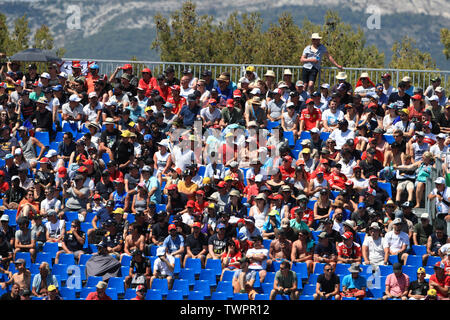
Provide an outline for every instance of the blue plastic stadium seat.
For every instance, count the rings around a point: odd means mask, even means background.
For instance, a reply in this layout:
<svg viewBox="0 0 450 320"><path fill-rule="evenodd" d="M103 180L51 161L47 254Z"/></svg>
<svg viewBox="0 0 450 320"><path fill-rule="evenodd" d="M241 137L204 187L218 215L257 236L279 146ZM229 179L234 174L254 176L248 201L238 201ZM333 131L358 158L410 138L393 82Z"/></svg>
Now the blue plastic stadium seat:
<svg viewBox="0 0 450 320"><path fill-rule="evenodd" d="M413 245L411 246L413 254L416 255L421 256L426 254L427 252L426 246L424 245Z"/></svg>
<svg viewBox="0 0 450 320"><path fill-rule="evenodd" d="M364 241L366 234L365 232L358 232L358 235L361 242L361 246Z"/></svg>
<svg viewBox="0 0 450 320"><path fill-rule="evenodd" d="M315 285L316 285L318 276L320 275L318 274L311 274L308 279L308 284Z"/></svg>
<svg viewBox="0 0 450 320"><path fill-rule="evenodd" d="M277 127L280 126L280 122L278 121L269 121L268 119L267 123L267 127L265 127L269 130L273 130L272 129Z"/></svg>
<svg viewBox="0 0 450 320"><path fill-rule="evenodd" d="M379 187L387 192L390 198L392 198L392 188L391 183L388 183L378 182L378 185Z"/></svg>
<svg viewBox="0 0 450 320"><path fill-rule="evenodd" d="M302 291L302 295L311 295L311 296L315 293L316 289L316 285L312 285L308 284L309 285L305 285Z"/></svg>
<svg viewBox="0 0 450 320"><path fill-rule="evenodd" d="M433 266L438 262L442 260L440 257L436 256L429 256L427 262L427 266Z"/></svg>
<svg viewBox="0 0 450 320"><path fill-rule="evenodd" d="M166 300L183 300L183 296L182 291L178 290L170 290L167 295Z"/></svg>
<svg viewBox="0 0 450 320"><path fill-rule="evenodd" d="M209 269L213 270L216 276L220 276L222 272L222 268L221 261L220 259L209 259L206 261L205 268L205 269Z"/></svg>
<svg viewBox="0 0 450 320"><path fill-rule="evenodd" d="M121 295L125 293L124 284L124 279L121 277L111 277L108 281L108 288L115 288L117 292L117 294Z"/></svg>
<svg viewBox="0 0 450 320"><path fill-rule="evenodd" d="M129 275L129 271L130 267L125 266L121 266L121 276L124 277L128 276Z"/></svg>
<svg viewBox="0 0 450 320"><path fill-rule="evenodd" d="M124 298L122 299L126 300L130 300L136 297L136 290L132 288L129 288L125 291Z"/></svg>
<svg viewBox="0 0 450 320"><path fill-rule="evenodd" d="M206 169L206 166L202 165L203 166L199 166L198 169L197 175L198 175L202 177L204 177Z"/></svg>
<svg viewBox="0 0 450 320"><path fill-rule="evenodd" d="M145 298L147 300L162 300L162 295L160 291L159 290L151 289L147 291Z"/></svg>
<svg viewBox="0 0 450 320"><path fill-rule="evenodd" d="M211 295L210 286L208 281L206 280L196 280L194 284L193 292L194 291L198 291L202 292L203 296L206 297L210 297Z"/></svg>
<svg viewBox="0 0 450 320"><path fill-rule="evenodd" d="M320 139L324 140L322 141L327 141L331 133L329 132L321 132L320 137Z"/></svg>
<svg viewBox="0 0 450 320"><path fill-rule="evenodd" d="M32 263L31 262L31 256L29 252L17 252L15 256L15 260L22 259L26 260L25 261L26 268L30 268Z"/></svg>
<svg viewBox="0 0 450 320"><path fill-rule="evenodd" d="M295 145L295 141L293 140L295 140L294 135L292 131L286 131L282 133L284 134L283 135L285 139L287 139L289 146L292 147Z"/></svg>
<svg viewBox="0 0 450 320"><path fill-rule="evenodd" d="M189 292L189 284L188 280L182 279L174 279L173 285L172 288L174 290L178 290L182 292L183 296L188 296Z"/></svg>
<svg viewBox="0 0 450 320"><path fill-rule="evenodd" d="M225 270L227 271L224 271L222 279L224 281L232 281L234 275L234 271L229 270Z"/></svg>
<svg viewBox="0 0 450 320"><path fill-rule="evenodd" d="M272 263L272 270L270 271L276 272L280 269L281 261L279 261L273 260Z"/></svg>
<svg viewBox="0 0 450 320"><path fill-rule="evenodd" d="M307 266L305 262L294 262L292 266L292 271L296 272L298 276L300 276L301 279L307 279L308 277L308 273ZM301 283L301 281L298 282Z"/></svg>
<svg viewBox="0 0 450 320"><path fill-rule="evenodd" d="M339 263L335 265L337 266L336 267L335 272L338 275L346 275L351 273L348 270L348 269L350 266L350 264L345 264Z"/></svg>
<svg viewBox="0 0 450 320"><path fill-rule="evenodd" d="M281 301L286 300L290 300L290 296L285 294L278 294L275 299L276 300L280 301L281 299Z"/></svg>
<svg viewBox="0 0 450 320"><path fill-rule="evenodd" d="M80 294L80 298L81 300L85 300L90 292L92 292L96 291L96 287L95 286L93 287L83 287L81 290Z"/></svg>
<svg viewBox="0 0 450 320"><path fill-rule="evenodd" d="M382 276L386 276L392 273L393 273L393 266L391 265L380 265L378 266L379 268L381 277Z"/></svg>
<svg viewBox="0 0 450 320"><path fill-rule="evenodd" d="M248 294L246 293L235 293L232 299L233 300L249 300L248 298Z"/></svg>
<svg viewBox="0 0 450 320"><path fill-rule="evenodd" d="M299 140L302 141L306 139L312 140L311 139L311 135L309 131L302 131L300 135Z"/></svg>
<svg viewBox="0 0 450 320"><path fill-rule="evenodd" d="M262 292L265 294L270 294L273 289L273 283L261 283Z"/></svg>
<svg viewBox="0 0 450 320"><path fill-rule="evenodd" d="M407 275L409 276L410 283L411 282L417 280L417 269L422 266L418 266L420 267L410 265L406 265L402 267L402 272Z"/></svg>
<svg viewBox="0 0 450 320"><path fill-rule="evenodd" d="M58 245L58 243L52 242L45 242L43 246L43 252L49 253L52 258L54 258L59 250Z"/></svg>
<svg viewBox="0 0 450 320"><path fill-rule="evenodd" d="M316 263L314 269L314 274L321 274L325 271L323 271L325 264L323 263Z"/></svg>
<svg viewBox="0 0 450 320"><path fill-rule="evenodd" d="M294 149L292 150L291 151L292 157L296 160L298 160L300 152L302 151L298 149Z"/></svg>
<svg viewBox="0 0 450 320"><path fill-rule="evenodd" d="M118 294L116 289L114 288L107 288L105 292L106 295L108 296L114 301L118 300Z"/></svg>
<svg viewBox="0 0 450 320"><path fill-rule="evenodd" d="M398 257L397 255L390 255L388 260L390 264L391 262L392 266L393 264L399 262Z"/></svg>
<svg viewBox="0 0 450 320"><path fill-rule="evenodd" d="M311 231L311 233L313 240L317 242L318 240L318 235L323 231L313 231L315 230Z"/></svg>
<svg viewBox="0 0 450 320"><path fill-rule="evenodd" d="M384 134L383 136L386 142L389 142L387 143L392 144L395 140L396 139L392 136L394 135Z"/></svg>
<svg viewBox="0 0 450 320"><path fill-rule="evenodd" d="M76 219L78 219L78 212L74 211L66 211L65 213L65 217L67 222L65 223L68 224L70 227L70 222Z"/></svg>
<svg viewBox="0 0 450 320"><path fill-rule="evenodd" d="M61 253L59 257L59 264L74 265L75 265L75 263L74 254L70 253L70 254L65 253Z"/></svg>
<svg viewBox="0 0 450 320"><path fill-rule="evenodd" d="M89 276L86 283L85 287L96 287L99 281L102 281L102 277L100 276Z"/></svg>
<svg viewBox="0 0 450 320"><path fill-rule="evenodd" d="M263 245L265 249L270 250L270 246L272 241L271 239L263 239Z"/></svg>
<svg viewBox="0 0 450 320"><path fill-rule="evenodd" d="M269 300L270 296L270 294L256 294L255 296L255 300Z"/></svg>
<svg viewBox="0 0 450 320"><path fill-rule="evenodd" d="M181 270L179 274L179 279L182 279L187 280L190 286L193 286L195 282L195 275L192 269L186 268L181 269Z"/></svg>
<svg viewBox="0 0 450 320"><path fill-rule="evenodd" d="M228 299L226 293L222 292L216 292L218 291L214 292L213 292L211 296L211 300L226 300Z"/></svg>
<svg viewBox="0 0 450 320"><path fill-rule="evenodd" d="M303 295L299 297L299 300L314 300L314 297L311 295Z"/></svg>
<svg viewBox="0 0 450 320"><path fill-rule="evenodd" d="M121 260L121 264L122 266L126 266L129 267L132 259L132 257L128 255L123 255Z"/></svg>
<svg viewBox="0 0 450 320"><path fill-rule="evenodd" d="M11 227L15 227L16 225L16 218L17 210L9 209L5 210L4 209L4 214L8 215L9 217L9 224Z"/></svg>
<svg viewBox="0 0 450 320"><path fill-rule="evenodd" d="M423 263L422 262L422 256L412 255L408 255L406 263L407 266L415 266L416 268L421 267L422 267Z"/></svg>
<svg viewBox="0 0 450 320"><path fill-rule="evenodd" d="M79 258L79 265L86 265L86 263L92 256L92 254L81 254Z"/></svg>
<svg viewBox="0 0 450 320"><path fill-rule="evenodd" d="M46 262L49 263L50 267L52 267L52 257L50 253L46 252L38 252L36 255L36 259L35 263L40 265L42 262Z"/></svg>
<svg viewBox="0 0 450 320"><path fill-rule="evenodd" d="M199 275L201 271L201 261L200 259L188 258L186 259L185 268L187 268L192 269L195 275Z"/></svg>
<svg viewBox="0 0 450 320"><path fill-rule="evenodd" d="M227 298L232 298L233 296L233 289L232 282L228 281L222 281L217 284L217 286L215 292L222 292L226 294Z"/></svg>
<svg viewBox="0 0 450 320"><path fill-rule="evenodd" d="M188 300L204 300L205 296L203 292L201 291L190 291L188 296Z"/></svg>
<svg viewBox="0 0 450 320"><path fill-rule="evenodd" d="M159 290L162 295L167 295L169 290L168 289L168 284L167 279L159 279L157 278L153 280L153 281L151 289L155 289Z"/></svg>
<svg viewBox="0 0 450 320"><path fill-rule="evenodd" d="M273 284L275 277L275 272L267 272L265 277L264 280L265 283L271 283Z"/></svg>
<svg viewBox="0 0 450 320"><path fill-rule="evenodd" d="M212 286L216 286L216 275L213 269L202 269L202 270L200 274L199 280L204 280L208 281L209 285Z"/></svg>
<svg viewBox="0 0 450 320"><path fill-rule="evenodd" d="M369 288L367 291L367 296L373 298L382 298L383 296L383 290L380 288Z"/></svg>
<svg viewBox="0 0 450 320"><path fill-rule="evenodd" d="M76 292L74 288L62 287L61 288L60 286L59 291L61 295L64 300L76 300Z"/></svg>

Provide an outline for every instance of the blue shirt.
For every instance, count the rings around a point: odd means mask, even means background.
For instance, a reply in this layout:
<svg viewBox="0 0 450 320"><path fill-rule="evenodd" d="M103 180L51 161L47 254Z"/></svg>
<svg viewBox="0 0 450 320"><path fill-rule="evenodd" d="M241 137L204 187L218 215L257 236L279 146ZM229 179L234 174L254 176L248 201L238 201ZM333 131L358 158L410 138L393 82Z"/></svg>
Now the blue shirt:
<svg viewBox="0 0 450 320"><path fill-rule="evenodd" d="M179 114L183 117L183 124L185 127L188 126L193 126L196 118L200 113L200 109L201 110L199 106L195 106L195 107L191 109L188 105L184 105L186 106L183 106Z"/></svg>
<svg viewBox="0 0 450 320"><path fill-rule="evenodd" d="M176 251L180 249L180 247L184 246L184 238L180 235L176 235L175 239L173 239L170 235L166 237L163 243L163 246L167 248L169 254Z"/></svg>
<svg viewBox="0 0 450 320"><path fill-rule="evenodd" d="M353 289L355 288L359 290L363 288L363 287L367 287L366 280L365 278L360 275L359 274L357 278L353 278L351 274L347 274L349 275L344 276L342 283L342 287L344 287L344 286L348 289Z"/></svg>
<svg viewBox="0 0 450 320"><path fill-rule="evenodd" d="M347 220L351 220L351 211L347 210L349 209L344 209L343 214L343 221ZM334 214L334 210L333 209L330 213L329 218L332 219Z"/></svg>
<svg viewBox="0 0 450 320"><path fill-rule="evenodd" d="M147 184L148 190L149 192L152 188L156 188L156 190L150 198L150 201L155 203L156 204L160 204L161 202L161 190L159 181L156 176L152 176L148 181Z"/></svg>
<svg viewBox="0 0 450 320"><path fill-rule="evenodd" d="M139 117L141 117L145 116L144 108L143 108L139 105L135 108L137 109L133 109L132 107L127 107L126 109L130 110L130 114L129 118L134 122L136 123Z"/></svg>

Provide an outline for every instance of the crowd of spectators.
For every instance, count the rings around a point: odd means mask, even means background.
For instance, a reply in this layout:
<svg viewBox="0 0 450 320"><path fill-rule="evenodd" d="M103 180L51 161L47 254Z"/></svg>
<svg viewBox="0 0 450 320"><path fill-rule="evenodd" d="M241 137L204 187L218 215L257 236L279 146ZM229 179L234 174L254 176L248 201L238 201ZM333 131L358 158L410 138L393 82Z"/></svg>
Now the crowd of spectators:
<svg viewBox="0 0 450 320"><path fill-rule="evenodd" d="M314 275L317 264L326 265L318 278L314 299L365 298L367 279L361 276L362 266L393 265L393 273L386 278L383 299L448 299L450 280L449 242L447 232L450 191L446 181L449 165L450 103L437 76L426 89L415 87L408 75L394 85L388 72L374 80L364 71L355 84L348 83L348 74L328 54L315 33L311 44L303 53L304 71L300 80L294 79L292 71L286 68L279 82L272 69L259 76L250 65L236 84L227 72L215 75L207 69L196 75L188 67L178 80L173 67L167 67L162 74L154 75L150 69L135 70L128 64L117 68L112 75L102 75L98 64L90 64L86 74L78 62L73 62L71 75L59 71L59 64L53 63L39 75L35 64L25 66L15 61L2 68L0 91L0 188L1 204L0 249L4 300L32 296L51 300L60 299L58 282L51 272L51 264L43 262L35 274L25 267L25 259L15 257L26 251L33 264L48 242L57 243L58 249L52 261L57 265L64 254L73 254L76 264L86 252L110 258L111 270L129 258L130 274L124 278L125 288L138 288L137 299L142 299L157 279L167 279L170 290L174 281L175 260L184 268L190 259L199 259L203 268L210 259L221 260L222 275L232 270L234 293L247 293L252 300L258 292L254 286L256 279L262 283L270 270L277 270L270 300L281 294L297 300L301 294L293 265L305 263L308 276ZM333 84L323 83L315 90L316 73L324 54L340 69ZM415 246L425 246L415 282L402 272ZM443 163L431 193L425 195L425 186L438 159ZM106 300L107 278L87 299ZM436 218L424 212L425 198L436 201ZM340 281L335 272L338 264L349 264L349 274ZM431 276L424 269L431 257L440 257ZM157 257L152 265L148 260L150 256Z"/></svg>

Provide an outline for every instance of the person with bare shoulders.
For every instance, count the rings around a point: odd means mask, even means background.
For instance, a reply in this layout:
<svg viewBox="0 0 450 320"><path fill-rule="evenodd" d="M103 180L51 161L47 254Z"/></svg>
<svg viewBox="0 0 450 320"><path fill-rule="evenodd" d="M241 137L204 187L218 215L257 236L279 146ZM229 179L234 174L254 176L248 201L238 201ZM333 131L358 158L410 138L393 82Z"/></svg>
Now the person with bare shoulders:
<svg viewBox="0 0 450 320"><path fill-rule="evenodd" d="M20 288L20 290L29 289L31 284L31 272L26 268L25 264L26 264L25 260L20 258L15 261L14 260L15 267L16 265L17 272L13 274L11 278L7 281L1 284L2 289L4 289L11 284L18 284Z"/></svg>
<svg viewBox="0 0 450 320"><path fill-rule="evenodd" d="M311 239L308 230L300 230L298 234L298 240L292 243L291 259L289 259L293 262L305 262L307 266L308 274L312 274L314 265L313 257L314 251L314 240Z"/></svg>
<svg viewBox="0 0 450 320"><path fill-rule="evenodd" d="M268 270L270 269L270 265L275 261L289 260L290 262L292 250L292 242L286 238L286 234L284 230L280 230L275 240L272 241L270 246L269 253L269 259L267 260Z"/></svg>
<svg viewBox="0 0 450 320"><path fill-rule="evenodd" d="M11 291L9 292L5 292L0 298L0 300L21 300L21 298L19 294L20 290L20 288L19 284L15 283L12 286Z"/></svg>
<svg viewBox="0 0 450 320"><path fill-rule="evenodd" d="M401 145L397 142L393 142L390 146L390 150L386 149L385 154L383 166L385 167L390 166L391 162L394 166L395 165L399 166L404 164L404 152L401 151Z"/></svg>
<svg viewBox="0 0 450 320"><path fill-rule="evenodd" d="M144 251L145 243L145 236L142 234L140 234L136 223L132 223L129 227L128 232L129 230L129 234L125 237L124 253L122 253L121 258L125 255L131 256L133 251L133 250L137 249L141 251Z"/></svg>

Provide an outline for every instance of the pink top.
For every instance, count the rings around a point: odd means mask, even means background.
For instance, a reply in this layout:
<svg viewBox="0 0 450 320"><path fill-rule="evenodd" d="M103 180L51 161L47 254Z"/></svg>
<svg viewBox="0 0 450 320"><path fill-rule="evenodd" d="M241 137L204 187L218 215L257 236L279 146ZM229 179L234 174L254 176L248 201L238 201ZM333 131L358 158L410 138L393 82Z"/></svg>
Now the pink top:
<svg viewBox="0 0 450 320"><path fill-rule="evenodd" d="M403 273L398 277L393 273L387 276L386 279L385 285L390 287L390 292L389 292L392 296L397 297L401 296L404 291L406 291L409 286L409 276Z"/></svg>

